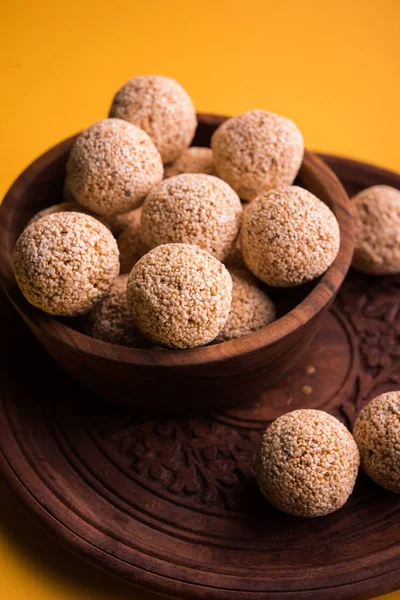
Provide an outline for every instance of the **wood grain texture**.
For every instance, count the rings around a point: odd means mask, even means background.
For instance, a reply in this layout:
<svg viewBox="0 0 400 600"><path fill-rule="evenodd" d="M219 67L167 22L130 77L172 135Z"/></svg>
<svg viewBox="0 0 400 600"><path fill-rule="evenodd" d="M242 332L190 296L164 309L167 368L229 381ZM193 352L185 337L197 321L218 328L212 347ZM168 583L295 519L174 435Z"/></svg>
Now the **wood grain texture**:
<svg viewBox="0 0 400 600"><path fill-rule="evenodd" d="M270 326L242 339L191 350L142 350L117 346L89 338L70 327L70 321L53 318L32 307L24 298L16 285L11 266L11 255L16 239L31 216L44 207L60 201L67 157L75 137L53 148L30 166L13 185L0 208L0 277L5 292L45 349L63 368L88 389L114 402L140 410L165 411L203 411L246 403L268 386L279 380L308 347L318 328L319 321L333 299L342 282L350 264L353 247L353 232L346 193L337 178L322 161L307 151L297 182L314 193L329 205L336 214L341 229L341 247L335 262L319 280L290 290L271 290L271 294L278 306L279 319ZM199 124L194 144L208 145L212 133L225 117L211 115L199 115Z"/></svg>
<svg viewBox="0 0 400 600"><path fill-rule="evenodd" d="M307 600L351 600L371 597L400 588L400 509L398 496L382 489L361 473L349 502L336 513L317 519L293 518L274 509L263 499L254 482L252 467L254 452L264 428L282 412L305 406L325 409L350 426L368 400L383 391L400 388L400 276L376 277L350 272L332 307L322 318L321 327L310 348L292 370L273 387L260 393L250 405L222 410L204 417L142 419L86 393L52 361L1 296L0 315L3 330L0 345L0 472L13 492L57 539L81 557L131 583L171 597L204 600L257 600L264 598ZM335 166L353 195L370 172L368 166L347 162ZM370 183L395 184L400 188L400 176L375 173Z"/></svg>
<svg viewBox="0 0 400 600"><path fill-rule="evenodd" d="M3 329L0 346L0 472L12 491L56 538L81 557L131 583L171 597L204 600L257 600L264 598L307 600L351 600L371 597L400 588L400 510L398 496L382 489L361 473L349 502L338 512L316 519L301 519L282 514L266 503L255 485L252 470L253 455L263 429L280 414L304 406L323 408L350 426L368 399L390 389L400 389L400 276L376 277L350 272L330 311L324 313L318 336L291 372L245 407L229 408L205 417L143 419L101 402L100 397L86 393L52 362L1 295L0 316ZM328 158L344 181L351 196L366 182L395 185L400 189L400 177L354 162Z"/></svg>

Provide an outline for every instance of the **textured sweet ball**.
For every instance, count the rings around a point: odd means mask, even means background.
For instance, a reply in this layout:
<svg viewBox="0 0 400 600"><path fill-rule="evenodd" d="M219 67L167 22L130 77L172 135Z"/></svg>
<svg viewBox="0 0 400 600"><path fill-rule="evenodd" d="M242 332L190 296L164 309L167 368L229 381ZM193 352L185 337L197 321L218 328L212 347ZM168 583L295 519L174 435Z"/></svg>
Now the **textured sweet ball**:
<svg viewBox="0 0 400 600"><path fill-rule="evenodd" d="M313 517L325 515L338 509L345 503L352 492L358 472L359 462L359 453L355 441L345 426L332 416L320 410L302 409L285 414L272 423L263 436L256 458L255 465L256 476L260 488L266 499L277 508L292 515L306 517Z"/></svg>
<svg viewBox="0 0 400 600"><path fill-rule="evenodd" d="M139 259L150 250L150 249L143 239L141 228L141 215L142 209L140 208L129 213L125 220L125 225L122 231L117 238L117 242L120 254L120 273L129 273Z"/></svg>
<svg viewBox="0 0 400 600"><path fill-rule="evenodd" d="M93 217L97 219L104 225L112 231L111 223L104 217L99 216L75 202L71 201L66 201L61 203L51 206L40 211L33 216L27 224L26 227L37 221L41 218L47 216L60 212L79 212L84 214L88 214Z"/></svg>
<svg viewBox="0 0 400 600"><path fill-rule="evenodd" d="M185 173L202 173L211 175L213 171L213 160L212 151L210 148L200 147L191 147L184 150L182 154L170 165L165 166L164 173L164 177L166 178Z"/></svg>
<svg viewBox="0 0 400 600"><path fill-rule="evenodd" d="M351 205L354 218L356 235L352 266L365 273L376 275L400 273L400 190L389 186L378 185L363 190L352 199Z"/></svg>
<svg viewBox="0 0 400 600"><path fill-rule="evenodd" d="M232 303L227 322L215 340L219 342L226 341L244 336L259 330L274 321L276 317L275 307L272 301L266 293L261 289L257 280L246 270L230 270L233 285L232 290Z"/></svg>
<svg viewBox="0 0 400 600"><path fill-rule="evenodd" d="M150 136L161 155L165 164L173 162L191 144L197 125L197 121L195 109L191 99L181 85L171 78L155 75L135 77L129 81L115 94L109 116L126 120L143 129Z"/></svg>
<svg viewBox="0 0 400 600"><path fill-rule="evenodd" d="M17 241L13 254L13 269L18 284L26 299L36 307L50 314L58 316L74 316L86 313L108 292L119 272L119 263L117 243L109 230L96 219L88 215L72 212L62 212L47 216L37 221L25 229Z"/></svg>
<svg viewBox="0 0 400 600"><path fill-rule="evenodd" d="M222 263L200 248L186 244L169 244L159 246L151 251L138 261L131 271L128 283L128 299L134 320L139 330L158 344L174 348L189 348L204 345L215 339L227 320L232 298L232 281L229 273Z"/></svg>
<svg viewBox="0 0 400 600"><path fill-rule="evenodd" d="M383 487L393 492L400 493L400 392L396 391L382 394L371 401L360 413L354 425L353 435L359 449L362 469L377 483Z"/></svg>
<svg viewBox="0 0 400 600"><path fill-rule="evenodd" d="M243 209L239 197L226 183L219 179L210 175L198 174L182 174L165 180L151 191L145 201L141 220L144 240L152 247L168 243L185 243L197 245L220 260L226 257L239 233Z"/></svg>
<svg viewBox="0 0 400 600"><path fill-rule="evenodd" d="M136 347L141 347L145 344L143 338L135 326L127 300L127 287L128 275L120 275L114 282L110 290L102 300L96 304L94 308L84 317L84 330L87 335L106 342L127 346Z"/></svg>
<svg viewBox="0 0 400 600"><path fill-rule="evenodd" d="M277 287L292 287L313 279L325 272L337 256L340 243L340 235L338 223L333 213L322 201L306 190L296 186L288 186L264 193L253 200L244 212L241 233L242 252L245 263L252 273L267 284Z"/></svg>
<svg viewBox="0 0 400 600"><path fill-rule="evenodd" d="M163 177L163 167L160 155L148 135L141 129L121 119L105 119L94 124L79 135L71 151L67 164L66 186L77 202L98 214L108 216L125 213L138 207L153 186L159 183Z"/></svg>
<svg viewBox="0 0 400 600"><path fill-rule="evenodd" d="M262 192L278 187L292 184L299 170L303 159L304 149L303 137L296 125L290 120L281 116L261 110L252 110L227 120L216 130L212 137L211 146L213 153L214 172L227 182L239 195L243 200L251 200Z"/></svg>

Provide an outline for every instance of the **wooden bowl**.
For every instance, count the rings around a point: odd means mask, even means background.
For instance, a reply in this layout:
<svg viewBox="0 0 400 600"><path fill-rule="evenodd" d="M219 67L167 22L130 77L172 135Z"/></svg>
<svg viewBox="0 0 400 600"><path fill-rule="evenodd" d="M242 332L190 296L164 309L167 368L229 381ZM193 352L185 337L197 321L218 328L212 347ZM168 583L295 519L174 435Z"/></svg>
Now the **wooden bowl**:
<svg viewBox="0 0 400 600"><path fill-rule="evenodd" d="M317 329L321 316L327 309L343 281L351 261L354 239L348 198L342 185L326 164L307 150L296 182L316 195L332 209L338 219L341 235L340 249L337 258L325 274L315 282L287 290L270 290L278 307L278 320L266 328L240 339L190 350L136 349L113 345L90 338L71 328L68 319L57 319L42 312L29 304L20 292L12 271L12 253L16 240L29 219L42 208L61 201L66 162L75 136L49 150L28 167L10 188L0 209L0 278L6 294L42 345L59 365L83 385L106 399L143 411L208 411L247 402L282 377L308 347ZM213 132L225 118L212 115L199 115L199 125L193 144L208 146Z"/></svg>

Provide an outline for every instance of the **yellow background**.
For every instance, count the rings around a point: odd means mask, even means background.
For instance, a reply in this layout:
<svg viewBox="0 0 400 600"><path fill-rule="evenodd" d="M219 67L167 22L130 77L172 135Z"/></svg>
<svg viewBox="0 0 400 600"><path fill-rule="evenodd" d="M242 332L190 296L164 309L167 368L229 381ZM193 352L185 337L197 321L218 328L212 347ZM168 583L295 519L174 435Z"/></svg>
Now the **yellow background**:
<svg viewBox="0 0 400 600"><path fill-rule="evenodd" d="M400 89L400 0L339 0L333 1L267 0L197 0L99 0L62 2L41 0L2 0L0 8L0 198L23 168L46 148L106 115L113 93L125 80L138 73L158 73L172 76L182 83L194 100L197 110L230 114L257 107L277 112L293 119L302 130L308 147L362 159L400 171L400 121L398 117ZM148 600L150 596L137 592L80 562L44 536L0 486L0 598L7 600L66 600ZM400 592L387 597L400 600Z"/></svg>

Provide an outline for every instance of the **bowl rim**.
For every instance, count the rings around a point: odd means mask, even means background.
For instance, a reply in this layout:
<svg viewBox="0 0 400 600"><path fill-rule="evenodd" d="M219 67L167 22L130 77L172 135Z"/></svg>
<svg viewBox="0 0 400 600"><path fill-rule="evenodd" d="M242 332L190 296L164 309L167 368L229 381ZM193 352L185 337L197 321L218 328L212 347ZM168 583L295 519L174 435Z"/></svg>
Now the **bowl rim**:
<svg viewBox="0 0 400 600"><path fill-rule="evenodd" d="M189 367L221 362L231 358L237 358L260 351L297 331L324 310L333 299L344 279L350 265L354 246L354 232L348 196L338 178L322 160L312 153L305 150L302 168L306 167L318 180L331 200L340 230L340 248L335 260L304 299L290 311L269 325L244 337L220 343L189 349L146 349L134 348L113 344L92 338L69 327L65 322L43 312L31 305L24 297L18 287L12 269L12 257L13 245L11 237L13 217L19 198L23 192L39 179L42 171L64 156L72 145L77 136L75 135L50 148L29 165L10 187L0 207L0 279L6 294L25 320L54 341L62 342L76 350L98 357L134 365L169 367ZM229 117L219 115L198 113L199 124L215 126L220 124Z"/></svg>

